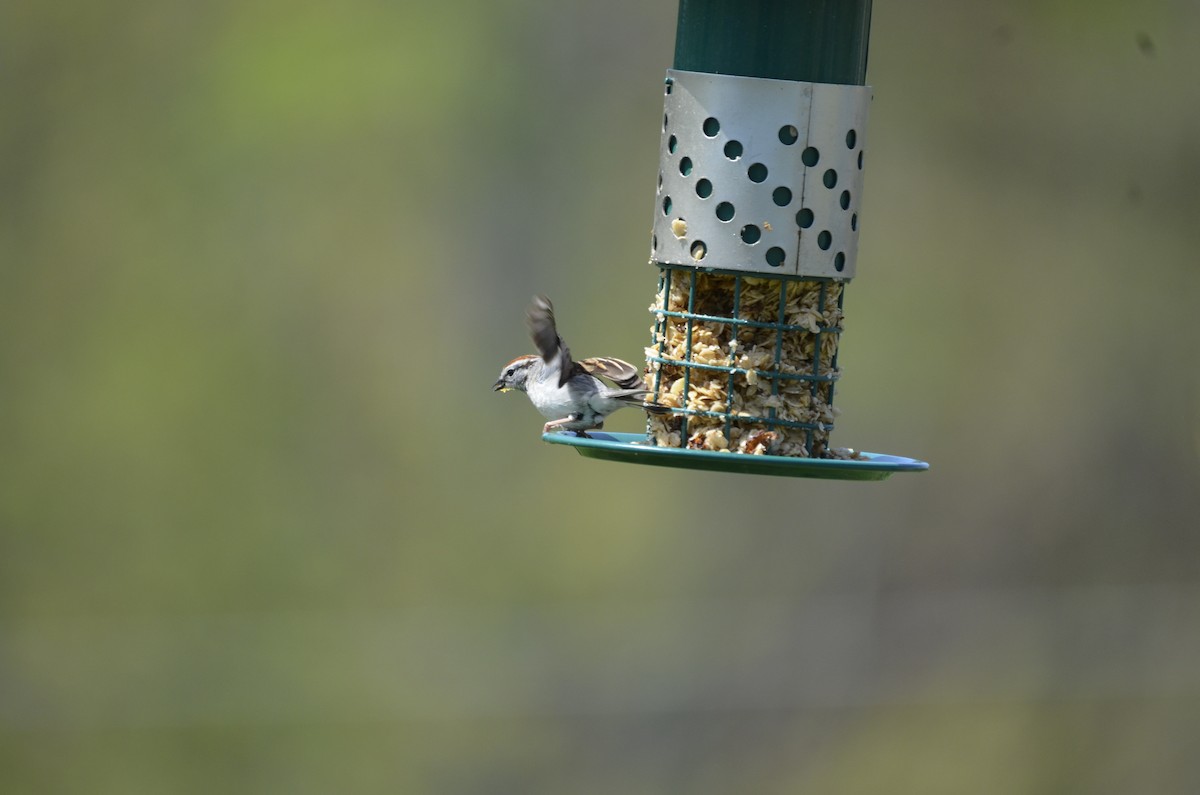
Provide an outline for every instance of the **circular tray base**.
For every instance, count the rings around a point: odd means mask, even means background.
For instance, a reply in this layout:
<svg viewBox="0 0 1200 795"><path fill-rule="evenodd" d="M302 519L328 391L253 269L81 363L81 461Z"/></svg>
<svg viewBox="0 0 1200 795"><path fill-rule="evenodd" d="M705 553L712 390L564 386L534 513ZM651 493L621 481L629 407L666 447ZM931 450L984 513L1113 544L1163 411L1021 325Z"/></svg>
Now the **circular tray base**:
<svg viewBox="0 0 1200 795"><path fill-rule="evenodd" d="M929 469L929 463L913 459L876 453L862 452L857 460L817 459L763 455L750 455L652 446L644 434L590 432L586 438L570 432L543 433L545 443L573 446L585 457L630 463L681 468L766 475L846 480L882 480L897 472L919 472Z"/></svg>

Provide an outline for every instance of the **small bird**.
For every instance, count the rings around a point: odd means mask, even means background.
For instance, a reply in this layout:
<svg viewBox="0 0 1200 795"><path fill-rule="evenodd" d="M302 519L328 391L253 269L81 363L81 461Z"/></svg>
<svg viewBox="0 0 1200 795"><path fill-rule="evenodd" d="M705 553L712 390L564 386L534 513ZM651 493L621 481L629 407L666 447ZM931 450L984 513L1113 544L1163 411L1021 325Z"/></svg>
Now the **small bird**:
<svg viewBox="0 0 1200 795"><path fill-rule="evenodd" d="M651 413L668 413L671 409L642 401L649 391L644 388L639 371L633 364L614 358L600 357L575 361L557 331L551 301L543 296L535 296L527 314L527 323L539 355L527 355L516 358L505 366L493 387L494 391L520 390L526 393L536 409L549 420L543 427L543 434L558 429L573 431L580 436L587 436L583 431L602 428L605 418L616 410L628 406L638 406ZM603 383L601 377L613 383L615 388Z"/></svg>

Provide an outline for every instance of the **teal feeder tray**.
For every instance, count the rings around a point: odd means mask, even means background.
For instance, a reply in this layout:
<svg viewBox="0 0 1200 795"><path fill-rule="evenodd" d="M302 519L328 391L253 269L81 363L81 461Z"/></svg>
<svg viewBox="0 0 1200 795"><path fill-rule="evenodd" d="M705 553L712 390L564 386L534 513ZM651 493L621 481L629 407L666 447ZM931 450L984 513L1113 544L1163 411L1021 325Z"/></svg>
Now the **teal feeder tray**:
<svg viewBox="0 0 1200 795"><path fill-rule="evenodd" d="M898 472L918 472L927 470L929 465L923 461L862 451L860 459L848 460L726 453L655 446L645 434L591 432L581 437L569 432L556 432L542 435L546 443L573 446L584 457L620 462L720 472L826 479L868 481L883 480Z"/></svg>
<svg viewBox="0 0 1200 795"><path fill-rule="evenodd" d="M845 287L856 273L870 88L865 83L871 0L830 3L820 0L681 0L674 66L666 75L650 261L659 270L653 336L647 359L653 393L648 399L673 410L667 419L652 417L646 435L547 433L545 442L573 446L585 457L688 469L845 480L882 480L897 472L926 471L928 463L898 456L837 450L830 445Z"/></svg>

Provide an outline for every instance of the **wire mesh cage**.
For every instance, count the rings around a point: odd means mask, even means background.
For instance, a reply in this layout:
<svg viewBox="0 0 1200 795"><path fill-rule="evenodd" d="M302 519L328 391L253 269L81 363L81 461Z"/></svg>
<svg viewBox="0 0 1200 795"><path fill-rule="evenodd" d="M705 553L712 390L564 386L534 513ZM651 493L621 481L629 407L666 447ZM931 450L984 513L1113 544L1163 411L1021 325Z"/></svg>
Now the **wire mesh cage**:
<svg viewBox="0 0 1200 795"><path fill-rule="evenodd" d="M828 442L834 423L833 397L838 376L838 339L841 332L844 283L832 279L795 276L758 276L740 272L661 264L652 341L647 354L652 402L672 408L672 415L650 418L648 434L659 446L720 451L812 457L852 457L851 451L829 449Z"/></svg>

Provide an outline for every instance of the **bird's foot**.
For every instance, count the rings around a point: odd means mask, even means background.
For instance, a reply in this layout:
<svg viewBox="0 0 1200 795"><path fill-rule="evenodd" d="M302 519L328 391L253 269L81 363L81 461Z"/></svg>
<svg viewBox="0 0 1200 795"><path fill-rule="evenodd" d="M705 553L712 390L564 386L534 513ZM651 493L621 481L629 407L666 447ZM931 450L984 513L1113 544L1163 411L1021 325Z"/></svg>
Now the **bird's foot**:
<svg viewBox="0 0 1200 795"><path fill-rule="evenodd" d="M543 427L543 433L549 433L571 423L577 422L582 419L582 415L575 413L562 418L545 423Z"/></svg>

